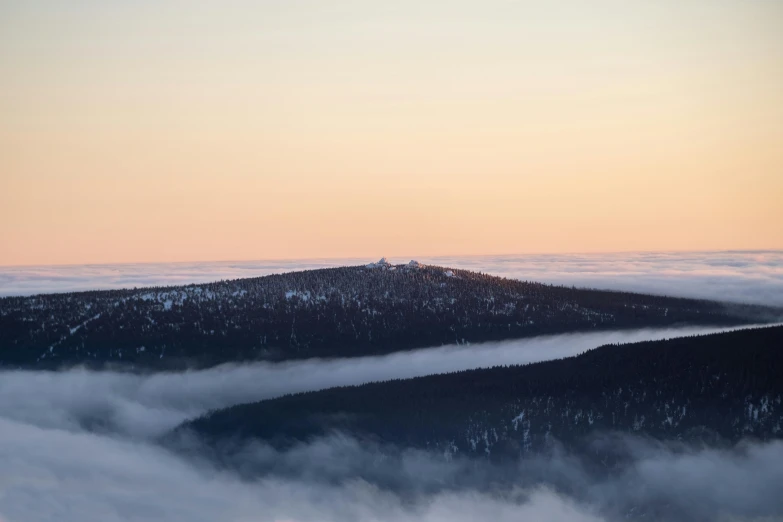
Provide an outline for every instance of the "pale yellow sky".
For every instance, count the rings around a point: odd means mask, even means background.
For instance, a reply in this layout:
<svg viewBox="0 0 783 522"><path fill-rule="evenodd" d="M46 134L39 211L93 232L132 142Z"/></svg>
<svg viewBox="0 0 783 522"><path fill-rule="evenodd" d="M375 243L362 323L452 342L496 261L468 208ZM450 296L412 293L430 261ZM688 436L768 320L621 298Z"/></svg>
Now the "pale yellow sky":
<svg viewBox="0 0 783 522"><path fill-rule="evenodd" d="M589 251L783 248L783 3L776 0L584 1L333 0L225 1L7 1L0 2L0 264L36 264Z"/></svg>

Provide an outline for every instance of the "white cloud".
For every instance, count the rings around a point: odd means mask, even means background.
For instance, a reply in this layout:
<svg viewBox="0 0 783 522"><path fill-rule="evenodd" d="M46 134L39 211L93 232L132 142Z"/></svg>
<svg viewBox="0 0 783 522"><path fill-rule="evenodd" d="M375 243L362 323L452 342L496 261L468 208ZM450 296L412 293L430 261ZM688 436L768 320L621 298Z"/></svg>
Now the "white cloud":
<svg viewBox="0 0 783 522"><path fill-rule="evenodd" d="M457 257L434 258L433 262L472 270L478 270L507 277L558 284L689 297L767 304L783 306L783 251L751 252L636 253Z"/></svg>
<svg viewBox="0 0 783 522"><path fill-rule="evenodd" d="M746 302L763 303L783 306L783 251L742 252L639 253L495 256L471 256L416 258L422 262L481 271L503 276L550 283ZM255 276L298 270L349 265L365 265L368 259L333 259L329 260L275 261L64 266L42 267L0 267L0 295L26 295L35 293L196 283ZM409 258L389 258L393 263L407 263Z"/></svg>
<svg viewBox="0 0 783 522"><path fill-rule="evenodd" d="M293 393L346 385L511 364L522 364L571 356L604 344L659 339L721 331L726 329L690 327L611 331L549 336L467 346L447 346L379 356L324 360L317 359L277 363L230 364L204 370L172 373L137 374L106 371L92 371L77 368L59 372L17 371L0 371L0 416L41 426L77 430L87 427L97 430L106 430L136 437L152 437L160 435L187 419L201 415L209 410Z"/></svg>
<svg viewBox="0 0 783 522"><path fill-rule="evenodd" d="M453 459L407 448L391 454L348 437L332 436L280 452L258 443L222 449L220 467L208 461L199 443L186 437L180 453L157 444L158 437L184 420L213 408L275 396L282 393L470 367L532 361L572 354L599 344L696 333L697 329L591 333L476 346L443 348L374 358L231 366L193 372L144 375L76 369L58 372L0 372L0 518L3 522L100 520L105 521L341 521L411 522L416 521L541 520L589 522L623 520L629 510L664 505L681 520L719 520L723 515L738 520L783 515L783 507L776 493L783 482L783 443L751 444L729 451L687 449L680 444L654 444L636 439L612 439L613 447L624 446L627 464L608 475L586 465L576 456L559 452L525 461L512 475L486 464Z"/></svg>
<svg viewBox="0 0 783 522"><path fill-rule="evenodd" d="M191 462L159 447L81 432L75 433L51 430L0 420L0 515L9 522L146 521L150 520L194 522L205 521L310 521L333 522L374 520L379 522L495 520L499 522L517 520L520 516L538 520L598 521L587 510L545 489L536 490L524 501L516 501L478 492L438 493L408 504L397 496L358 479L340 484L270 477L245 482L230 471L221 471L202 462Z"/></svg>
<svg viewBox="0 0 783 522"><path fill-rule="evenodd" d="M446 461L422 451L405 451L398 466L374 448L346 439L325 439L281 453L262 447L249 447L239 456L245 461L259 458L276 464L273 471L243 478L230 465L217 467L202 459L173 452L152 443L127 440L118 436L40 427L0 418L0 518L6 522L149 521L308 521L442 522L543 520L579 522L622 521L633 510L650 512L643 520L763 520L780 520L783 509L778 493L783 476L783 443L756 443L732 450L691 450L630 440L629 462L613 473L597 472L574 455L558 453L523 462L512 475L482 462ZM384 486L377 478L406 483L406 492ZM339 458L340 466L331 466L328 453ZM376 476L366 470L373 466Z"/></svg>

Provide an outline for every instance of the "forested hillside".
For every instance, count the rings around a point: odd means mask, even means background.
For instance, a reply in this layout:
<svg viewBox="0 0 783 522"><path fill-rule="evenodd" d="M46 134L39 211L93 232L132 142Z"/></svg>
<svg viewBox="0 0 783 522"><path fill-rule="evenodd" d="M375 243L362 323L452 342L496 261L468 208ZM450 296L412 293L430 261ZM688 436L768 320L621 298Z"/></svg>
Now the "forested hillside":
<svg viewBox="0 0 783 522"><path fill-rule="evenodd" d="M19 367L57 367L66 364L123 363L145 368L203 367L229 361L297 359L315 357L344 357L377 354L442 344L485 341L552 333L679 324L725 325L774 320L783 315L780 310L695 300L552 286L415 263L393 266L384 261L366 266L314 270L197 285L0 298L0 365Z"/></svg>
<svg viewBox="0 0 783 522"><path fill-rule="evenodd" d="M783 438L783 326L624 345L607 345L570 358L528 365L475 370L306 393L221 410L185 425L209 440L258 438L283 446L336 430L399 446L435 449L449 455L454 453L503 457L523 454L548 447L555 440L572 447L587 440L585 436L595 432L618 431L665 439L679 439L708 443L733 442L748 436L762 439Z"/></svg>

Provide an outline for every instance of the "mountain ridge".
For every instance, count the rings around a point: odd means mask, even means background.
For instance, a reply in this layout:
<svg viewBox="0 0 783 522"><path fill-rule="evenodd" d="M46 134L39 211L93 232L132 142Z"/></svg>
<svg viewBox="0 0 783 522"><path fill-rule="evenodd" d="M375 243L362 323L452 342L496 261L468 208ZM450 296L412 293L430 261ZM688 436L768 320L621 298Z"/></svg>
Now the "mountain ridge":
<svg viewBox="0 0 783 522"><path fill-rule="evenodd" d="M763 306L727 304L711 301L567 287L509 279L470 271L415 263L392 265L384 261L363 266L318 269L202 284L50 294L0 298L0 366L50 368L76 364L120 364L149 369L177 369L253 360L276 361L317 357L347 357L380 354L446 344L503 340L548 334L609 329L681 325L731 325L773 321L783 315L781 310Z"/></svg>
<svg viewBox="0 0 783 522"><path fill-rule="evenodd" d="M710 445L734 443L743 438L783 439L783 325L638 343L604 345L575 356L545 362L471 370L292 394L214 411L182 425L177 431L194 431L206 440L259 439L281 447L338 432L404 447L417 447L450 454L517 456L544 449L556 441L575 447L597 431L625 432L665 440L697 441Z"/></svg>

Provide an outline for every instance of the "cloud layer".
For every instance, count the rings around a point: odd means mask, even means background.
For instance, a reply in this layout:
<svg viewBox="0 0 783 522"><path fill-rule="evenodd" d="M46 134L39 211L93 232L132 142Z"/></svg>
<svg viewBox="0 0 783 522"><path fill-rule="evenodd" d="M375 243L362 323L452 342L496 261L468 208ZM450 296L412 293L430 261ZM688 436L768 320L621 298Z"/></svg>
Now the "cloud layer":
<svg viewBox="0 0 783 522"><path fill-rule="evenodd" d="M757 251L751 252L650 253L443 257L417 259L422 262L475 270L508 277L559 284L778 305L783 306L783 251ZM16 267L0 267L0 295L27 295L37 293L198 283L325 267L365 264L368 259L332 259L327 260L190 263ZM389 261L403 263L409 259L397 258Z"/></svg>
<svg viewBox="0 0 783 522"><path fill-rule="evenodd" d="M75 430L86 429L114 432L138 438L159 436L187 419L199 416L210 410L271 398L286 394L370 382L510 364L524 364L574 355L604 344L634 342L724 331L720 328L689 327L611 331L550 336L467 346L446 346L380 356L325 360L316 359L279 363L230 364L204 370L144 375L107 371L96 372L78 368L57 372L17 371L0 372L0 413L3 417L47 427Z"/></svg>
<svg viewBox="0 0 783 522"><path fill-rule="evenodd" d="M730 450L694 449L675 442L661 443L615 436L607 443L625 457L621 466L608 473L561 449L506 468L411 449L374 446L337 434L280 452L258 443L222 448L218 467L198 441L186 436L161 447L157 438L184 420L214 408L304 390L482 366L534 361L574 354L603 343L669 337L711 331L710 329L646 330L554 336L468 347L458 346L350 360L315 360L278 364L230 365L201 371L147 375L77 369L54 372L0 372L0 518L3 522L100 520L105 521L311 521L442 522L542 520L588 522L627 520L629 514L645 513L645 520L782 520L783 506L777 493L783 486L783 443L747 443Z"/></svg>
<svg viewBox="0 0 783 522"><path fill-rule="evenodd" d="M334 436L280 453L263 446L248 446L232 456L236 461L273 464L273 472L250 477L237 473L231 465L218 467L205 460L175 452L148 442L133 441L114 435L46 428L0 418L0 517L4 522L49 521L203 521L412 522L549 520L554 521L589 522L629 520L629 515L642 515L641 520L691 521L704 520L780 520L783 513L779 492L783 481L783 446L780 442L747 444L730 450L693 449L635 439L615 439L613 443L624 445L628 461L610 474L596 471L576 456L562 451L524 461L510 469L495 468L484 461L447 460L430 453L409 450L390 458L383 448L362 445L349 438ZM405 483L403 492L385 484Z"/></svg>
<svg viewBox="0 0 783 522"><path fill-rule="evenodd" d="M467 258L439 258L440 263L473 270L479 270L508 277L559 284L608 289L783 306L783 251L750 251L742 252L639 253L508 256Z"/></svg>

